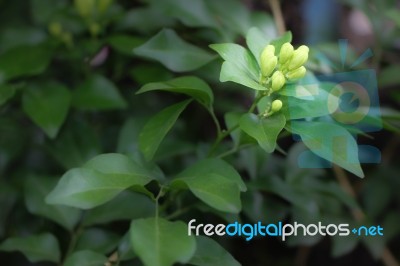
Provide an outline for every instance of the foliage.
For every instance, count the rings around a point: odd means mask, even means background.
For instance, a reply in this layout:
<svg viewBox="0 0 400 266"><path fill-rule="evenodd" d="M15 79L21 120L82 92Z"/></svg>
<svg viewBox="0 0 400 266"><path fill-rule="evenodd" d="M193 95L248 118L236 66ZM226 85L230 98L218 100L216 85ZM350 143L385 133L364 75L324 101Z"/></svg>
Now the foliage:
<svg viewBox="0 0 400 266"><path fill-rule="evenodd" d="M0 1L0 128L1 132L0 145L0 218L1 256L13 251L21 252L30 262L48 262L52 265L130 265L167 266L177 263L202 266L251 265L231 242L204 236L188 236L186 223L194 217L202 222L261 221L355 221L350 212L364 207L368 223L383 223L390 230L382 241L361 240L373 256L380 257L384 246L400 234L397 212L384 213L390 204L399 204L398 181L388 169L366 170L368 177L362 190L359 203L345 192L324 166L332 163L359 177L365 177L358 157L363 155L356 141L354 129L334 122L330 117L336 110L340 101L332 89L334 85L316 77L328 67L314 53L314 47L292 45L292 33L277 34L273 20L268 14L251 11L239 1L186 0L148 0L133 4L128 1L96 0L29 0L30 9L26 11L24 1ZM357 247L357 240L344 243L338 238L332 238L331 253L335 258L350 253ZM288 253L290 248L321 243L324 239L313 237L298 237L278 246ZM381 108L387 135L397 131L398 111ZM392 74L399 66L395 64L383 68L380 82L383 87L400 83ZM315 162L318 169L298 168L299 154ZM325 138L339 135L346 148L341 150ZM258 263L264 265L274 254L257 246L256 250L269 254ZM18 265L20 258L14 254L5 260L8 265ZM311 83L320 88L317 95L306 85ZM385 14L397 23L395 10ZM21 11L21 16L15 17L7 9ZM376 177L385 178L385 187Z"/></svg>

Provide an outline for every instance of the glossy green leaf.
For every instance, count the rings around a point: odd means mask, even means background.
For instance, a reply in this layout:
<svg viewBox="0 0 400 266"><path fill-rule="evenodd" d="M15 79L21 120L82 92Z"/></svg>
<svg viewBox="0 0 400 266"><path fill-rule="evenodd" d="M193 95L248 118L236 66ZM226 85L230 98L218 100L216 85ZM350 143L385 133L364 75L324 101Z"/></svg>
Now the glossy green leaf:
<svg viewBox="0 0 400 266"><path fill-rule="evenodd" d="M100 266L104 265L107 261L107 257L106 257L102 254L88 250L84 250L82 251L78 251L67 257L63 265L64 266L78 266L76 265L83 266Z"/></svg>
<svg viewBox="0 0 400 266"><path fill-rule="evenodd" d="M137 55L155 60L161 63L169 69L176 72L180 72L191 71L201 67L210 62L214 57L207 52L183 40L171 29L165 29L161 31L147 42L138 48L134 49L134 53Z"/></svg>
<svg viewBox="0 0 400 266"><path fill-rule="evenodd" d="M142 186L151 181L151 178L145 169L124 155L118 154L104 154L96 157L87 162L82 168L78 168L72 169L63 175L58 184L46 198L46 202L50 204L61 204L75 207L83 209L89 209L97 206L109 201L122 191L132 186Z"/></svg>
<svg viewBox="0 0 400 266"><path fill-rule="evenodd" d="M171 27L175 25L176 20L166 15L160 8L148 7L136 7L130 10L123 14L121 18L116 22L116 28L119 30L128 31L133 29L138 32L143 33L147 35L163 28Z"/></svg>
<svg viewBox="0 0 400 266"><path fill-rule="evenodd" d="M73 120L67 123L56 139L49 142L46 146L47 149L54 159L66 170L77 167L79 167L87 161L97 155L101 153L101 147L98 134L92 126L84 121L77 121ZM81 133L85 131L85 135Z"/></svg>
<svg viewBox="0 0 400 266"><path fill-rule="evenodd" d="M267 90L259 83L260 75L260 70L257 62L251 53L247 50L241 46L236 44L230 43L224 44L214 44L210 45L211 48L220 54L220 55L225 61L222 66L220 76L220 81L222 82L231 81L248 87L257 90Z"/></svg>
<svg viewBox="0 0 400 266"><path fill-rule="evenodd" d="M258 144L267 152L270 153L274 151L276 147L277 138L279 134L285 126L286 122L285 116L279 113L266 118L261 118L254 114L246 114L241 117L239 124L241 130L242 130L252 137L257 140Z"/></svg>
<svg viewBox="0 0 400 266"><path fill-rule="evenodd" d="M142 152L147 160L151 160L156 152L160 144L166 135L171 129L182 112L190 102L192 100L185 100L185 101L175 104L164 109L150 119L143 128L139 136L139 147Z"/></svg>
<svg viewBox="0 0 400 266"><path fill-rule="evenodd" d="M220 25L220 32L225 38L230 37L231 40L234 41L235 35L231 36L226 34L227 31L231 31L238 34L245 36L247 31L252 25L251 17L251 13L244 3L238 0L227 0L223 1L205 1L207 5Z"/></svg>
<svg viewBox="0 0 400 266"><path fill-rule="evenodd" d="M107 38L107 42L111 45L111 47L120 52L126 55L133 55L133 49L143 44L143 39L129 35L124 35L120 34L122 35L113 35Z"/></svg>
<svg viewBox="0 0 400 266"><path fill-rule="evenodd" d="M121 237L118 234L98 228L90 228L84 231L83 231L76 243L75 251L82 250L89 250L103 254L107 254L113 251L117 246Z"/></svg>
<svg viewBox="0 0 400 266"><path fill-rule="evenodd" d="M196 237L197 246L196 251L189 263L193 265L204 266L240 266L241 264L218 243L212 239L208 237L200 236Z"/></svg>
<svg viewBox="0 0 400 266"><path fill-rule="evenodd" d="M153 201L146 196L141 194L134 193L129 191L123 191L117 196L113 199L105 204L97 207L88 211L84 217L83 223L87 226L95 224L104 224L115 221L126 220L132 220L130 219L149 217L153 215L155 210L155 205Z"/></svg>
<svg viewBox="0 0 400 266"><path fill-rule="evenodd" d="M214 98L212 90L206 82L194 76L184 76L186 77L181 77L164 82L160 82L150 83L143 86L137 93L138 94L156 90L166 91L178 93L182 93L192 97L202 104L208 108L212 106Z"/></svg>
<svg viewBox="0 0 400 266"><path fill-rule="evenodd" d="M77 89L73 91L73 95L72 102L75 107L80 109L87 110L98 110L121 109L126 108L127 104L115 85L111 81L104 77L96 74L90 77L81 85Z"/></svg>
<svg viewBox="0 0 400 266"><path fill-rule="evenodd" d="M60 251L57 239L53 235L48 233L44 233L44 234L28 236L29 237L15 237L6 239L3 243L0 244L0 251L5 251L9 252L14 251L18 251L24 254L30 262L48 261L57 263L60 259Z"/></svg>
<svg viewBox="0 0 400 266"><path fill-rule="evenodd" d="M140 219L132 221L130 231L131 240L134 252L138 255L142 262L147 266L170 266L177 262L182 263L187 263L191 258L195 252L196 248L196 241L194 236L188 236L187 225L181 221L171 222L162 218L149 218L147 219Z"/></svg>
<svg viewBox="0 0 400 266"><path fill-rule="evenodd" d="M300 135L301 138L304 143L312 152L321 157L336 164L354 174L360 177L364 177L363 171L362 171L358 157L358 146L352 135L344 128L333 123L317 122L308 122L292 121L289 129L292 133Z"/></svg>
<svg viewBox="0 0 400 266"><path fill-rule="evenodd" d="M71 97L70 91L60 83L52 82L42 84L27 86L24 92L22 102L25 113L51 138L56 137L60 128L64 122L67 116L69 110Z"/></svg>
<svg viewBox="0 0 400 266"><path fill-rule="evenodd" d="M1 55L0 56L0 81L4 80L8 80L24 76L32 76L40 74L44 72L48 66L50 62L52 56L51 51L46 47L38 45L40 46L18 46L8 50L8 51Z"/></svg>
<svg viewBox="0 0 400 266"><path fill-rule="evenodd" d="M237 184L241 192L247 191L246 186L238 172L229 164L223 160L216 158L211 159L206 159L200 160L186 169L176 176L178 178L184 178L188 177L201 176L211 173L219 175L224 178Z"/></svg>
<svg viewBox="0 0 400 266"><path fill-rule="evenodd" d="M210 206L218 210L225 212L236 213L240 212L241 209L240 192L239 188L235 182L229 180L225 177L221 175L212 173L208 173L201 176L197 176L187 177L180 179L176 179L173 184L180 186L182 185L179 183L184 183L190 190L195 196Z"/></svg>
<svg viewBox="0 0 400 266"><path fill-rule="evenodd" d="M180 188L183 187L188 187L193 194L205 203L218 210L226 212L237 213L241 210L240 191L245 191L246 187L241 178L234 168L222 160L218 159L206 159L198 162L181 172L172 183L172 187Z"/></svg>
<svg viewBox="0 0 400 266"><path fill-rule="evenodd" d="M57 183L57 179L46 178L40 177L29 177L25 182L25 204L29 212L36 215L42 216L56 222L65 228L71 231L79 220L81 214L79 210L70 207L59 205L50 205L46 204L45 199L47 195Z"/></svg>
<svg viewBox="0 0 400 266"><path fill-rule="evenodd" d="M269 42L266 35L259 29L257 28L251 28L248 32L246 36L246 43L258 63L259 66L260 64L260 57L262 52L265 47Z"/></svg>
<svg viewBox="0 0 400 266"><path fill-rule="evenodd" d="M217 28L218 25L213 15L208 8L205 1L201 0L192 0L189 2L185 0L171 0L167 1L154 1L157 3L157 7L164 11L164 14L166 14L181 21L185 25L192 27L206 27Z"/></svg>

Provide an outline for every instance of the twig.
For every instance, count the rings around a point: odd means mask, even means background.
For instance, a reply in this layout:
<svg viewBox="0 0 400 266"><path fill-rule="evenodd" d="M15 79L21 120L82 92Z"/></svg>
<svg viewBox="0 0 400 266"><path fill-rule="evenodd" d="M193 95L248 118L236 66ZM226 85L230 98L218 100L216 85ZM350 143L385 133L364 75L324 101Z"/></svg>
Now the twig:
<svg viewBox="0 0 400 266"><path fill-rule="evenodd" d="M286 31L285 23L280 5L279 0L268 0L269 4L271 8L276 25L279 35L281 35L285 33Z"/></svg>
<svg viewBox="0 0 400 266"><path fill-rule="evenodd" d="M344 191L354 198L356 198L356 194L348 179L347 175L343 169L336 165L334 165L333 168L336 177L340 185ZM396 259L388 248L385 245L381 258L385 266L400 266ZM355 220L358 221L362 221L365 217L365 213L360 209L354 209L353 211L352 209L352 214Z"/></svg>

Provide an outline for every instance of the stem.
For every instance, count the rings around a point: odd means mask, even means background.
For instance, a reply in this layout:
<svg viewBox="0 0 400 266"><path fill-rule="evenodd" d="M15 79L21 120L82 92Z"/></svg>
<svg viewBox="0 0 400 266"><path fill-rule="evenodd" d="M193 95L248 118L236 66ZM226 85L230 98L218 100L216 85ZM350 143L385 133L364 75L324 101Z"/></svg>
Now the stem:
<svg viewBox="0 0 400 266"><path fill-rule="evenodd" d="M77 242L82 232L84 227L83 222L83 217L80 222L74 231L72 232L70 241L68 245L67 250L64 257L62 265L64 264L65 260L66 259L71 255L75 248Z"/></svg>
<svg viewBox="0 0 400 266"><path fill-rule="evenodd" d="M279 35L283 35L286 31L285 23L280 5L279 0L269 0L269 4L271 8L275 22Z"/></svg>
<svg viewBox="0 0 400 266"><path fill-rule="evenodd" d="M217 135L220 135L222 131L221 128L221 126L215 114L213 107L212 106L209 110L209 112L215 124L217 131Z"/></svg>
<svg viewBox="0 0 400 266"><path fill-rule="evenodd" d="M221 131L220 135L219 133L216 140L210 149L209 153L208 153L207 157L211 157L214 153L217 148L223 139L224 139L228 136L235 130L239 128L239 124L236 124L236 125L227 130ZM265 96L262 92L258 92L258 93L255 99L252 104L247 113L253 113L259 101Z"/></svg>
<svg viewBox="0 0 400 266"><path fill-rule="evenodd" d="M333 168L335 175L338 180L339 184L342 188L347 193L354 198L356 198L356 194L348 179L347 175L343 169L336 165L334 165ZM400 266L400 265L389 249L385 246L381 258L384 264L384 265L389 266ZM360 209L354 209L353 211L352 209L352 214L355 220L358 221L362 221L365 217L365 213Z"/></svg>

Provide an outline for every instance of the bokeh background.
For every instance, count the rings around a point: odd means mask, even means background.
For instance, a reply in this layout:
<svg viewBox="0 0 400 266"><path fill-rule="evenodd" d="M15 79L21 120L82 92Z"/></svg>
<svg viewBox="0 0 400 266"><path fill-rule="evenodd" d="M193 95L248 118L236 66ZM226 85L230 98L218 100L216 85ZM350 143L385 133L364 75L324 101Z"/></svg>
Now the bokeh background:
<svg viewBox="0 0 400 266"><path fill-rule="evenodd" d="M147 82L164 81L184 74L196 75L210 83L215 95L218 118L222 121L224 112L242 110L251 103L252 93L235 84L219 82L220 61L208 46L213 43L234 42L245 45L244 37L250 27L258 27L271 39L278 35L270 1L252 0L183 0L103 1L96 11L80 8L71 0L0 0L0 241L12 236L25 236L35 233L49 231L56 235L63 250L67 249L70 233L57 223L42 217L36 203L45 196L61 175L68 169L79 166L97 154L115 151L137 156L136 136L147 119L156 112L183 97L169 94L135 95L136 91ZM383 127L381 131L357 137L359 143L373 145L381 150L382 160L380 164L362 165L367 177L361 179L339 170L325 169L306 170L297 169L296 152L303 147L290 137L280 139L279 145L289 154L265 154L254 148L246 149L230 159L240 171L254 173L255 185L242 196L244 209L240 216L243 221L310 221L316 220L382 225L386 235L381 238L367 238L362 240L331 238L296 238L284 243L274 238L258 238L248 242L238 238L217 240L243 265L259 266L270 265L328 265L396 266L400 260L400 207L399 150L400 57L400 3L396 0L282 0L280 2L285 28L292 32L294 45L308 44L313 56L319 53L326 54L330 64L309 65L316 73L329 73L332 65L342 65L337 40L348 39L350 48L343 70L350 71L352 63L368 48L375 54L355 69L375 69L377 74ZM212 120L200 107L190 106L157 153L156 160L165 173L174 173L204 151L214 136ZM164 28L173 29L182 40L203 49L204 56L216 58L190 70L172 71L165 63L164 55L151 51L145 55L134 51ZM111 254L129 227L129 219L120 216L116 222L94 215L92 220L98 220L87 227L84 237L78 239L77 249L92 249L107 255ZM19 252L0 252L0 265L55 265L50 263L31 263ZM210 221L217 223L231 218L196 210L181 219L204 216ZM270 176L289 176L293 182L283 184L279 189L269 187ZM354 199L346 197L335 189L345 182L354 191ZM173 44L160 43L158 49L171 49L171 56L180 57ZM141 265L137 257L120 265ZM53 123L55 115L63 117L61 124ZM147 216L146 209L132 216ZM254 178L247 173L244 178Z"/></svg>

